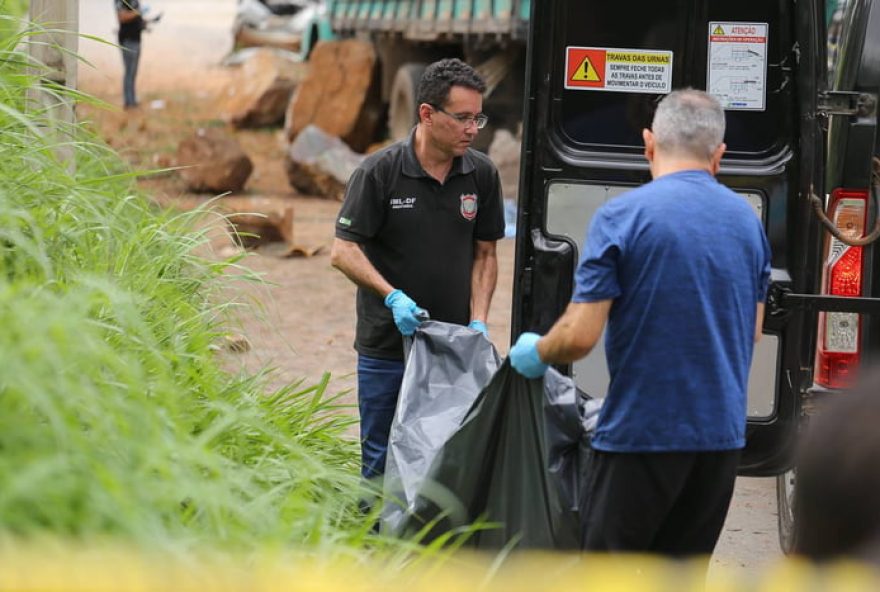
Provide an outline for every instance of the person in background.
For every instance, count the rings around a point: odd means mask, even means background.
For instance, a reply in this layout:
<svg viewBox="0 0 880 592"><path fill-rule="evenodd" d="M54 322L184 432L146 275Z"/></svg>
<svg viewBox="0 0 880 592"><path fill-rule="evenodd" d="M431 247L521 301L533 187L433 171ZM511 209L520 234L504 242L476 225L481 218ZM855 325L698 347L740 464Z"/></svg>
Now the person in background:
<svg viewBox="0 0 880 592"><path fill-rule="evenodd" d="M119 25L118 36L118 42L121 48L124 68L123 85L124 108L128 109L136 107L138 103L136 95L135 86L141 48L141 37L146 24L142 14L139 0L114 0Z"/></svg>
<svg viewBox="0 0 880 592"><path fill-rule="evenodd" d="M487 84L472 67L457 59L444 59L427 66L417 88L418 122L409 137L369 156L349 179L336 227L330 262L358 286L356 343L363 476L369 479L384 474L388 438L404 370L402 335L410 337L426 315L435 320L466 325L487 334L486 320L497 279L496 241L504 236L504 219L498 172L487 156L470 147L488 119L482 112L482 96Z"/></svg>
<svg viewBox="0 0 880 592"><path fill-rule="evenodd" d="M824 562L839 559L861 560L880 566L880 465L878 461L880 455L880 370L875 368L855 390L823 401L815 415L811 416L798 450L794 496L794 552L813 561Z"/></svg>
<svg viewBox="0 0 880 592"><path fill-rule="evenodd" d="M542 377L549 364L568 364L587 355L598 341L607 321L606 354L611 380L592 441L583 544L587 551L656 553L674 556L711 555L721 531L732 495L740 453L745 443L747 382L754 344L760 336L770 269L770 251L762 225L747 201L715 180L724 150L725 114L717 100L702 91L689 89L672 92L658 104L651 128L642 132L653 181L605 203L592 219L576 274L576 287L570 305L546 336L522 333L508 356L513 368L528 378Z"/></svg>

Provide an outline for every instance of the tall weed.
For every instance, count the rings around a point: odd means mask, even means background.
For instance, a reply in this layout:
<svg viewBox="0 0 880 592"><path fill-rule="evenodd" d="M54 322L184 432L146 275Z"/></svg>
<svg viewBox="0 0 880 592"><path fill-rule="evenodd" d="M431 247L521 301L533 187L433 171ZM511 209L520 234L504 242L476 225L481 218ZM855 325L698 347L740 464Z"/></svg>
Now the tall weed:
<svg viewBox="0 0 880 592"><path fill-rule="evenodd" d="M315 386L292 385L266 396L263 376L233 377L220 370L215 350L230 303L219 301L221 282L230 280L223 270L237 262L206 260L196 254L207 238L195 223L200 213L177 214L158 212L135 190L134 177L111 150L76 124L59 135L44 133L51 127L40 110L27 110L26 90L38 82L23 69L28 58L14 49L26 34L0 39L0 532L19 537L59 534L75 538L114 535L141 544L178 547L275 545L339 551L364 546L371 524L358 513L357 502L364 492L357 473L357 444L344 437L351 420L327 394L329 376ZM75 153L75 166L57 160L59 136ZM58 97L70 91L55 88Z"/></svg>
<svg viewBox="0 0 880 592"><path fill-rule="evenodd" d="M9 38L15 35L20 28L21 18L27 12L29 0L0 0L0 43L4 42Z"/></svg>

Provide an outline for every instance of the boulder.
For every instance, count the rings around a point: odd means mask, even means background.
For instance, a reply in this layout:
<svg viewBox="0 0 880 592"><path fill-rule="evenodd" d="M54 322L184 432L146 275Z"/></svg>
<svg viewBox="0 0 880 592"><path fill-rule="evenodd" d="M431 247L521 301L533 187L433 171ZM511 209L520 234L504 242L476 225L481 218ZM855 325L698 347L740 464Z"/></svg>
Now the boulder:
<svg viewBox="0 0 880 592"><path fill-rule="evenodd" d="M274 125L280 123L284 120L286 109L297 85L305 77L306 65L288 56L289 52L281 52L266 48L259 48L251 51L250 55L242 62L238 76L234 77L233 82L226 90L226 95L222 102L221 111L225 120L237 127L256 127Z"/></svg>
<svg viewBox="0 0 880 592"><path fill-rule="evenodd" d="M291 205L280 210L273 210L266 212L231 212L227 214L227 221L234 230L233 237L236 242L246 248L254 248L260 245L272 242L282 242L293 247L293 225L294 213ZM229 208L222 208L223 211Z"/></svg>
<svg viewBox="0 0 880 592"><path fill-rule="evenodd" d="M502 197L517 200L520 165L521 145L521 137L519 133L515 135L505 129L498 129L495 134L488 150L488 155L498 169L501 182Z"/></svg>
<svg viewBox="0 0 880 592"><path fill-rule="evenodd" d="M189 188L195 192L210 192L219 193L240 191L244 186L253 169L252 161L242 149L237 140L219 128L200 128L190 137L183 140L179 145L176 159L178 165L186 168L181 169L180 173Z"/></svg>
<svg viewBox="0 0 880 592"><path fill-rule="evenodd" d="M255 196L239 197L229 196L217 201L216 209L223 213L230 228L233 240L236 245L246 249L259 249L262 254L282 258L312 257L325 251L325 244L303 244L294 241L294 210L288 199Z"/></svg>
<svg viewBox="0 0 880 592"><path fill-rule="evenodd" d="M233 234L233 238L237 244L246 248L252 248L274 242L280 242L292 247L294 243L294 209L288 200L261 196L244 196L238 197L228 196L216 202L215 208L224 214Z"/></svg>
<svg viewBox="0 0 880 592"><path fill-rule="evenodd" d="M374 140L381 117L381 104L377 71L377 57L372 43L354 39L346 39L338 41L323 41L316 45L309 59L307 73L303 81L298 86L288 107L285 119L285 131L288 141L292 142L306 126L315 125L331 135L340 138L356 151L363 153Z"/></svg>
<svg viewBox="0 0 880 592"><path fill-rule="evenodd" d="M351 175L366 156L355 152L337 137L331 136L315 125L309 125L298 135L287 151L285 158L285 167L290 184L298 191L305 194L321 196L341 200L343 196L346 183Z"/></svg>

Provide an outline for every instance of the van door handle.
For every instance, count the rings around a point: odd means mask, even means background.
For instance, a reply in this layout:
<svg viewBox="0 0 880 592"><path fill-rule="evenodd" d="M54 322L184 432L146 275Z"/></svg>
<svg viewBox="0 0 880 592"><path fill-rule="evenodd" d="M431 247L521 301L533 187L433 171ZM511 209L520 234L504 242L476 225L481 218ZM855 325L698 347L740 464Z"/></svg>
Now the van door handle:
<svg viewBox="0 0 880 592"><path fill-rule="evenodd" d="M880 314L880 298L854 297L848 297L824 295L800 294L783 291L779 296L779 305L781 309L786 310L796 309L829 312L845 312L865 314Z"/></svg>

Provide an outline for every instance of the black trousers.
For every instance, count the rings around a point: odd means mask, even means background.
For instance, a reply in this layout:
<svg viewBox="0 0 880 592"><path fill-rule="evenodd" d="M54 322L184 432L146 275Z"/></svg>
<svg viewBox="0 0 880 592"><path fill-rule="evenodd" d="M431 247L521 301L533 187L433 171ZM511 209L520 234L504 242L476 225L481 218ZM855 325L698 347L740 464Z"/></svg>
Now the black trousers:
<svg viewBox="0 0 880 592"><path fill-rule="evenodd" d="M668 453L614 453L593 450L586 493L583 542L585 551L651 553L680 557L712 554L725 520L733 492L740 451Z"/></svg>

